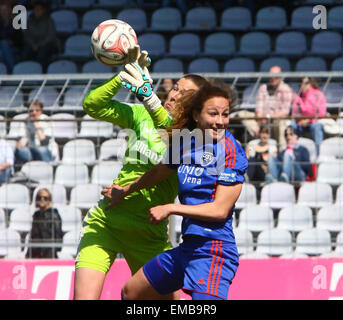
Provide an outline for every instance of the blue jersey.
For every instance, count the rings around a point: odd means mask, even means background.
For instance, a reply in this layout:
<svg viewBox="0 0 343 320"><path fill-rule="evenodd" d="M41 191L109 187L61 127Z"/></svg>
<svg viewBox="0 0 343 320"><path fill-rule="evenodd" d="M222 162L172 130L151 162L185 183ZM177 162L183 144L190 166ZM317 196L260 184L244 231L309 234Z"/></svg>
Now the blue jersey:
<svg viewBox="0 0 343 320"><path fill-rule="evenodd" d="M177 169L179 186L179 199L181 204L190 205L196 205L204 203L213 202L217 184L227 185L231 185L244 182L244 174L247 168L248 162L244 150L228 130L225 130L225 137L219 141L197 145L195 139L191 139L191 144L186 145L180 144L180 151L177 156L179 161L175 161L175 150L172 150L172 145L169 149L168 156L169 163L165 163L169 168ZM232 220L234 207L232 207L226 219L220 222L213 222L197 220L184 217L182 223L182 235L192 234L212 239L223 240L229 242L235 243L232 227Z"/></svg>

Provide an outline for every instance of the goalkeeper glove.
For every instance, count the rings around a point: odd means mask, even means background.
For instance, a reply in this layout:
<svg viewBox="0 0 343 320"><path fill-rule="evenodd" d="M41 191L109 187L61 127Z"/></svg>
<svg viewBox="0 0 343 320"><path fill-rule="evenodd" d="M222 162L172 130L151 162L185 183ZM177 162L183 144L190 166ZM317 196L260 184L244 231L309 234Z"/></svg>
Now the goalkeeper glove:
<svg viewBox="0 0 343 320"><path fill-rule="evenodd" d="M124 87L135 94L139 100L143 102L144 106L149 110L147 111L154 110L161 106L161 101L153 91L152 86L152 80L149 73L147 68L142 69L137 62L133 62L125 65L124 69L118 75L122 85Z"/></svg>

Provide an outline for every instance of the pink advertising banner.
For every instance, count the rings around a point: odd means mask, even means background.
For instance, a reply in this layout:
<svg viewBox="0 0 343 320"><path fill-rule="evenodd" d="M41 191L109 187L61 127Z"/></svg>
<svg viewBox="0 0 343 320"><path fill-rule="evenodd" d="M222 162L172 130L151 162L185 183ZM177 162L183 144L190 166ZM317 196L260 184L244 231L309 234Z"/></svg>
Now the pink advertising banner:
<svg viewBox="0 0 343 320"><path fill-rule="evenodd" d="M343 299L343 257L341 258L317 258L283 259L274 258L266 259L241 259L239 268L230 290L228 298L234 300L316 300ZM0 300L29 300L33 299L64 300L72 299L73 295L74 273L74 260L0 260ZM122 286L130 276L130 272L124 259L118 259L112 267L106 279L102 296L103 300L120 300L120 291ZM190 297L182 293L183 300Z"/></svg>

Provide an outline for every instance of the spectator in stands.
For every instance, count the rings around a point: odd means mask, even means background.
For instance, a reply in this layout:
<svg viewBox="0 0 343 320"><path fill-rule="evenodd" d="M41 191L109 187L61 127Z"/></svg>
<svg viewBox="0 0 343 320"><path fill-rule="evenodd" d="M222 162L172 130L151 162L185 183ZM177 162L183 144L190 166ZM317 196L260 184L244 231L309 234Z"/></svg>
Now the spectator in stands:
<svg viewBox="0 0 343 320"><path fill-rule="evenodd" d="M16 51L20 48L21 44L21 32L13 28L13 23L12 9L10 5L6 3L0 4L0 61L4 62L8 70L9 74L12 70L16 61Z"/></svg>
<svg viewBox="0 0 343 320"><path fill-rule="evenodd" d="M25 124L25 129L26 135L20 139L17 143L15 153L15 157L17 162L21 163L34 160L37 160L49 162L53 160L52 152L49 147L52 141L52 127L50 122L48 121L49 117L43 113L43 103L37 100L30 104L29 111L27 121Z"/></svg>
<svg viewBox="0 0 343 320"><path fill-rule="evenodd" d="M277 158L277 147L269 142L270 135L269 130L266 126L261 126L260 131L260 137L256 145L248 145L246 153L249 163L248 169L247 173L250 181L256 181L260 182L265 181L266 174L269 172L268 167L268 158L271 156Z"/></svg>
<svg viewBox="0 0 343 320"><path fill-rule="evenodd" d="M58 50L58 40L56 34L56 30L54 22L48 12L46 3L43 1L36 1L34 4L32 13L29 17L27 25L27 29L23 31L25 48L24 49L24 60L36 60L41 63L43 67L46 67L49 62L51 58Z"/></svg>
<svg viewBox="0 0 343 320"><path fill-rule="evenodd" d="M265 124L270 121L271 125L273 126L272 137L278 141L280 145L278 150L282 150L286 144L283 133L286 127L291 121L282 119L283 118L289 116L291 111L292 95L292 90L290 86L283 82L282 77L269 77L269 84L262 84L258 90L256 112L256 116L261 117L267 117L268 119L258 120L259 124ZM270 67L270 73L281 73L282 71L281 67L277 66Z"/></svg>
<svg viewBox="0 0 343 320"><path fill-rule="evenodd" d="M163 105L169 93L173 87L175 83L176 82L172 79L170 78L166 78L164 79L163 79L156 93L160 100L161 100L162 104Z"/></svg>
<svg viewBox="0 0 343 320"><path fill-rule="evenodd" d="M33 215L32 227L30 234L30 243L61 243L63 238L62 225L62 221L57 209L52 207L52 197L50 191L44 188L38 191L35 201L37 210ZM61 247L55 247L30 247L26 254L26 258L57 258L57 252L61 250Z"/></svg>
<svg viewBox="0 0 343 320"><path fill-rule="evenodd" d="M8 183L10 178L11 177L13 172L14 158L14 154L12 149L10 145L4 139L0 139L0 184L4 183Z"/></svg>
<svg viewBox="0 0 343 320"><path fill-rule="evenodd" d="M288 126L285 131L285 137L287 144L286 148L278 154L277 158L273 157L269 157L268 160L269 173L266 176L266 181L269 182L277 181L277 180L285 182L294 181L305 181L307 176L311 175L311 170L310 155L308 149L298 143L298 133L292 126Z"/></svg>
<svg viewBox="0 0 343 320"><path fill-rule="evenodd" d="M294 94L292 113L292 117L306 116L312 118L300 119L296 119L292 121L292 125L299 133L301 137L305 128L309 128L311 133L312 138L315 142L317 154L319 154L319 150L321 142L323 141L324 135L323 125L318 121L317 117L325 116L327 111L326 100L324 94L318 89L319 85L315 78L309 77L303 77L301 81L300 95Z"/></svg>

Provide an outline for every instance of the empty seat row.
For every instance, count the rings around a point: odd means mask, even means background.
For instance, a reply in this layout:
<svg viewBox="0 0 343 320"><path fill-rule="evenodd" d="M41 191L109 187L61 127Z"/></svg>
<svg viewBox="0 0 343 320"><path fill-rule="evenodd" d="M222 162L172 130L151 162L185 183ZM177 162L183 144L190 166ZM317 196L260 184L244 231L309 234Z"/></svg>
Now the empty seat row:
<svg viewBox="0 0 343 320"><path fill-rule="evenodd" d="M47 188L52 191L53 203L56 201L56 205L64 206L69 204L81 209L88 209L97 203L101 195L102 186L98 184L85 182L81 182L78 184L73 184L70 193L70 198L67 202L65 190L66 186L58 183L52 184L43 184L39 185L39 188ZM33 197L31 202L30 192L29 188L22 184L14 183L4 184L0 187L0 208L8 210L11 210L22 207L35 206L35 197ZM33 193L36 194L39 189L36 188ZM14 194L9 194L9 192L17 192ZM114 176L110 184L112 183Z"/></svg>
<svg viewBox="0 0 343 320"><path fill-rule="evenodd" d="M343 230L339 233L334 244L328 230L315 228L308 228L300 231L294 242L290 232L286 230L281 230L277 228L272 228L262 231L257 237L256 243L254 243L252 233L248 230L236 228L234 231L239 254L243 257L251 257L255 256L260 258L266 256L297 257L304 257L316 255L323 256L341 256L343 253Z"/></svg>
<svg viewBox="0 0 343 320"><path fill-rule="evenodd" d="M273 182L262 187L261 192L260 200L257 199L257 189L252 183L244 183L240 196L236 204L236 208L241 209L251 205L262 204L277 210L288 206L294 204L304 205L313 208L320 208L324 206L334 204L339 205L343 205L343 182L339 184L334 199L332 186L326 182L315 181L313 182L304 182L299 189L297 199L294 187L292 184L281 182ZM326 166L323 170L328 172ZM343 163L341 169L343 171ZM324 175L325 174L321 174L320 177Z"/></svg>
<svg viewBox="0 0 343 320"><path fill-rule="evenodd" d="M137 8L130 8L121 10L114 16L107 8L92 8L83 13L80 18L80 23L76 12L67 8L55 11L51 14L56 26L57 33L73 33L79 31L88 32L92 32L100 22L111 19L119 19L128 22L138 33L149 30L176 32L185 30L200 31L227 30L237 31L256 30L281 30L287 28L291 29L308 31L313 30L313 16L312 7L304 6L296 8L292 11L289 25L286 11L283 7L271 6L259 9L254 17L249 9L242 7L229 7L222 11L218 17L214 8L208 7L198 7L189 9L183 19L181 12L175 8L161 8L157 9L152 13L150 22L147 14L143 9ZM343 24L340 18L343 10L341 5L328 9L328 27L331 29L343 29ZM254 26L253 24L254 18L256 21Z"/></svg>
<svg viewBox="0 0 343 320"><path fill-rule="evenodd" d="M259 232L276 227L278 229L287 230L291 232L298 232L308 228L313 228L315 225L317 229L324 229L333 232L338 232L343 231L343 205L327 205L318 210L314 221L312 210L309 206L297 204L285 207L280 210L277 218L274 217L273 211L270 207L261 205L253 205L243 208L238 215L238 229L246 229L253 232Z"/></svg>

